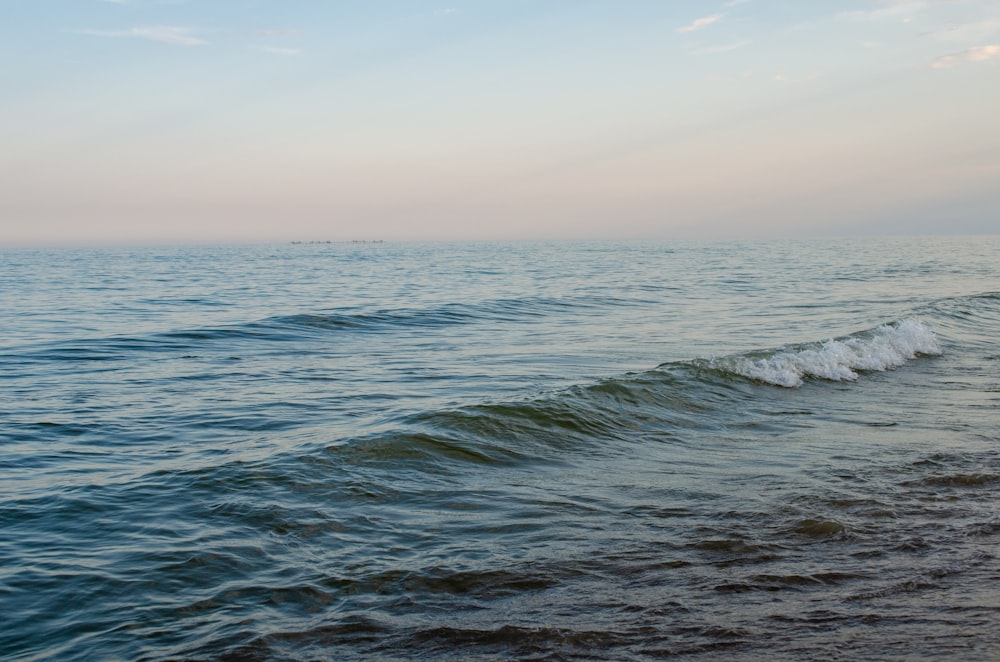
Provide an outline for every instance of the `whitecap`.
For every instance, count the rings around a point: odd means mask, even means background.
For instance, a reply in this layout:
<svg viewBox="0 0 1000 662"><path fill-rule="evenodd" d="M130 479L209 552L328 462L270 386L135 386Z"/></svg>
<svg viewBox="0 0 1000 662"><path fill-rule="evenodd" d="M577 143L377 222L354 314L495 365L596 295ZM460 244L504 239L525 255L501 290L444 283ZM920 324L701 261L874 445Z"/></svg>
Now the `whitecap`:
<svg viewBox="0 0 1000 662"><path fill-rule="evenodd" d="M852 381L857 379L860 371L883 371L893 369L920 355L938 355L943 352L932 329L920 320L909 318L890 324L882 325L871 331L840 339L832 339L814 346L806 346L790 351L783 350L758 358L746 356L736 357L725 368L745 377L784 387L798 387L808 377L839 381Z"/></svg>

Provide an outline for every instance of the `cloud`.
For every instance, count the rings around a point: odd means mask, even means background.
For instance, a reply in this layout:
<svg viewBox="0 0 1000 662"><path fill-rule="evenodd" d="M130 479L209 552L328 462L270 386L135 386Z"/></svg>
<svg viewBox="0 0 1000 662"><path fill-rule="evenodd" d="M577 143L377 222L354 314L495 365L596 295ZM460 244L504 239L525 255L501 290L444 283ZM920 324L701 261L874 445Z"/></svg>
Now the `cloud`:
<svg viewBox="0 0 1000 662"><path fill-rule="evenodd" d="M289 57L300 56L304 52L298 48L265 47L262 47L260 50L271 54Z"/></svg>
<svg viewBox="0 0 1000 662"><path fill-rule="evenodd" d="M268 37L288 37L298 35L298 30L294 29L266 29L258 31L260 35Z"/></svg>
<svg viewBox="0 0 1000 662"><path fill-rule="evenodd" d="M704 48L694 51L694 54L699 55L705 55L723 53L739 49L748 45L752 42L748 40L744 40L742 41L719 46Z"/></svg>
<svg viewBox="0 0 1000 662"><path fill-rule="evenodd" d="M726 2L724 6L727 8L731 8L743 4L750 2L752 0L729 0L729 2Z"/></svg>
<svg viewBox="0 0 1000 662"><path fill-rule="evenodd" d="M78 34L100 37L119 38L139 38L165 44L187 46L199 46L208 44L209 42L193 35L203 31L198 29L172 26L140 26L124 30L93 30L87 29L74 31Z"/></svg>
<svg viewBox="0 0 1000 662"><path fill-rule="evenodd" d="M193 46L204 45L208 43L206 40L193 36L192 32L199 32L188 28L184 28L168 26L153 26L149 27L142 27L132 28L131 31L134 35L148 40L163 43L176 45Z"/></svg>
<svg viewBox="0 0 1000 662"><path fill-rule="evenodd" d="M990 40L1000 34L1000 18L991 18L979 21L959 24L951 24L925 34L937 40L972 43Z"/></svg>
<svg viewBox="0 0 1000 662"><path fill-rule="evenodd" d="M906 22L910 22L913 15L919 13L927 7L926 2L918 0L890 0L881 2L884 7L870 10L857 10L842 12L836 15L836 19L852 21L877 21L897 19Z"/></svg>
<svg viewBox="0 0 1000 662"><path fill-rule="evenodd" d="M942 56L934 60L930 65L936 69L949 69L964 63L971 62L980 62L987 61L996 57L1000 56L1000 45L993 45L972 48Z"/></svg>
<svg viewBox="0 0 1000 662"><path fill-rule="evenodd" d="M442 15L451 14L459 11L455 8L442 8L434 10L434 14Z"/></svg>
<svg viewBox="0 0 1000 662"><path fill-rule="evenodd" d="M773 76L774 81L782 84L795 85L810 83L823 79L826 75L821 72L814 72L803 76L792 77L779 73Z"/></svg>
<svg viewBox="0 0 1000 662"><path fill-rule="evenodd" d="M692 32L703 28L717 22L723 18L723 14L715 14L696 19L689 25L677 28L676 32L685 33Z"/></svg>

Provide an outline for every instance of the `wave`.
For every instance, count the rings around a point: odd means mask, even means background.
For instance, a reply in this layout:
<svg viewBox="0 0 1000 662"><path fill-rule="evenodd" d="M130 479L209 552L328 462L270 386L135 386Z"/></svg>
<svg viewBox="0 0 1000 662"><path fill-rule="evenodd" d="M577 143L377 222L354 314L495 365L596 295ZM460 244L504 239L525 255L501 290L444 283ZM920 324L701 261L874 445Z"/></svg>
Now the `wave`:
<svg viewBox="0 0 1000 662"><path fill-rule="evenodd" d="M670 362L644 372L630 373L521 400L494 402L418 413L396 421L398 426L379 434L346 440L327 447L328 451L356 463L429 461L445 472L455 462L502 466L542 459L561 461L569 451L574 455L628 453L635 443L645 444L652 440L674 444L690 444L700 433L717 434L721 429L734 428L777 431L784 426L796 426L795 415L806 412L779 410L792 416L774 416L775 399L766 392L774 387L799 387L809 380L855 381L865 372L891 370L919 357L941 354L941 346L933 330L924 321L907 318L835 340L721 357Z"/></svg>
<svg viewBox="0 0 1000 662"><path fill-rule="evenodd" d="M415 307L389 308L365 311L336 311L279 315L223 326L169 331L136 340L142 342L161 340L169 343L178 341L245 338L252 340L296 340L306 334L323 334L331 332L386 332L415 328L435 328L478 323L529 323L543 320L550 316L586 316L602 310L646 305L651 303L639 297L591 296L577 295L568 297L529 297L485 300L474 303L447 303L425 308ZM942 299L927 305L919 311L935 317L954 317L973 313L988 314L989 305L1000 301L1000 292ZM912 335L916 353L935 354L940 350L925 350L920 347L932 347L935 341L923 342L933 333L927 325L914 317L889 324L866 333L877 335L885 329L898 329L904 335ZM907 338L896 338L890 343L905 353ZM877 370L860 361L847 366L863 370ZM821 376L826 374L806 371L802 375ZM887 363L887 367L895 367L901 363ZM855 347L850 347L865 353L869 351ZM847 375L840 379L854 379Z"/></svg>
<svg viewBox="0 0 1000 662"><path fill-rule="evenodd" d="M648 305L641 295L624 297L575 295L567 297L528 297L485 300L473 303L449 303L434 306L310 312L271 316L225 324L155 331L139 334L73 338L9 345L0 352L2 358L20 362L70 361L101 362L130 359L137 353L195 351L206 344L262 343L289 343L341 333L388 333L409 329L433 329L484 323L522 324L543 323L550 317L581 318L596 314L612 315L611 310ZM853 380L862 371L891 369L918 355L940 354L940 347L930 326L915 317L895 322L854 337L723 358L694 361L702 368L717 369L770 384L793 387L801 385L806 378ZM944 298L912 310L915 315L933 318L936 326L964 342L993 343L993 331L1000 322L1000 293L988 292L974 295Z"/></svg>
<svg viewBox="0 0 1000 662"><path fill-rule="evenodd" d="M919 356L934 356L942 353L940 344L933 330L921 320L909 318L893 323L882 325L870 331L838 339L831 339L823 343L802 345L788 350L782 349L756 354L729 357L708 361L709 366L755 380L783 387L800 387L806 378L817 378L835 381L855 381L863 371L884 371L898 367Z"/></svg>
<svg viewBox="0 0 1000 662"><path fill-rule="evenodd" d="M387 309L361 313L337 313L301 314L272 317L252 323L252 327L288 327L325 330L340 329L369 329L373 330L416 327L433 327L482 322L520 322L544 317L554 314L580 314L598 308L634 305L642 302L638 300L609 297L578 296L566 298L554 298L532 297L488 300L477 303L450 303L428 308L409 308Z"/></svg>
<svg viewBox="0 0 1000 662"><path fill-rule="evenodd" d="M447 303L426 307L404 307L367 310L351 310L308 312L272 316L224 324L154 331L138 335L109 335L101 337L80 337L5 347L5 351L38 350L43 360L50 353L55 353L54 358L108 359L132 351L156 351L162 349L188 349L203 342L218 341L230 342L244 340L251 341L294 342L308 336L324 335L333 332L389 332L410 329L429 329L480 323L532 323L553 316L581 317L598 310L643 305L649 303L638 297L593 296L576 295L568 297L534 297L490 299L474 303Z"/></svg>

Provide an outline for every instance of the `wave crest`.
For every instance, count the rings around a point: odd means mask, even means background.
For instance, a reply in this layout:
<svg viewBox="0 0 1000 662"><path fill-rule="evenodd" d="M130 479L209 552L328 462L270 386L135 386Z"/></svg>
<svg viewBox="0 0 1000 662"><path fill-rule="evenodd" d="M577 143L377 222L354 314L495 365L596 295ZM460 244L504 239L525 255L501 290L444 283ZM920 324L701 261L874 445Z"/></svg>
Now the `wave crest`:
<svg viewBox="0 0 1000 662"><path fill-rule="evenodd" d="M804 378L810 377L838 381L858 379L858 371L883 371L893 369L920 355L940 355L942 351L936 336L930 327L917 319L908 318L894 323L882 325L866 333L839 339L832 339L820 344L756 357L748 355L716 360L716 367L752 379L784 387L802 386Z"/></svg>

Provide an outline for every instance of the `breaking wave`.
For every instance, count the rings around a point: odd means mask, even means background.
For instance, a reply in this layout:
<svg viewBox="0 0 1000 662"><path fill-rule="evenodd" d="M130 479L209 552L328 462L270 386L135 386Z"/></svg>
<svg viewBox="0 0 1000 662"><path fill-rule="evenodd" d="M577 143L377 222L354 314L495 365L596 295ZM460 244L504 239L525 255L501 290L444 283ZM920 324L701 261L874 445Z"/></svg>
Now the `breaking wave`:
<svg viewBox="0 0 1000 662"><path fill-rule="evenodd" d="M476 464L507 465L544 457L565 458L565 452L608 454L647 442L650 434L659 439L690 440L697 431L716 433L721 426L774 426L779 424L758 411L772 400L754 383L796 388L811 378L836 381L856 380L862 372L891 370L917 357L942 354L941 346L933 330L921 320L908 318L837 339L751 353L665 363L652 370L630 373L518 400L499 401L424 412L407 418L400 428L328 447L329 452L350 454L357 461L366 460L411 462L419 458L449 466L457 460Z"/></svg>
<svg viewBox="0 0 1000 662"><path fill-rule="evenodd" d="M921 355L930 356L942 354L941 346L933 330L920 320L909 318L894 323L882 325L871 331L828 341L769 352L762 355L747 355L717 359L712 362L714 367L751 379L783 387L800 387L806 378L817 378L835 381L856 380L860 372L891 370Z"/></svg>

